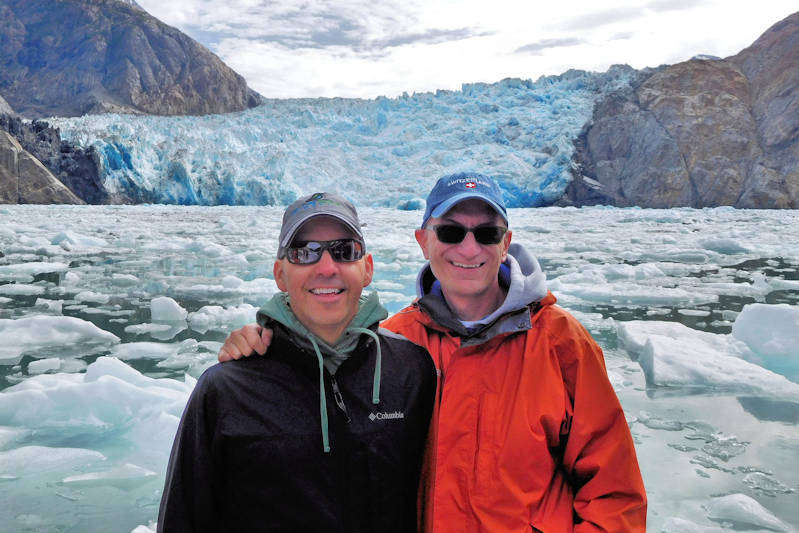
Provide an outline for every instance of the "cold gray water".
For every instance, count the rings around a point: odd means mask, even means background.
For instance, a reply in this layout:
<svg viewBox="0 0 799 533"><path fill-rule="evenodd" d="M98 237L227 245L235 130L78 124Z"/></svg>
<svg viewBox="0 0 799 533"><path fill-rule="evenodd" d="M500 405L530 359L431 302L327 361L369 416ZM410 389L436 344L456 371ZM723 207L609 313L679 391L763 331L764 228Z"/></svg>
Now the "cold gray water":
<svg viewBox="0 0 799 533"><path fill-rule="evenodd" d="M229 331L253 320L256 308L277 290L271 276L282 207L76 206L0 206L0 474L0 531L145 532L154 529L169 451L181 412L197 377L216 360L216 351ZM576 314L604 349L608 371L630 422L649 498L649 532L795 531L799 525L799 278L799 214L794 211L743 211L724 208L657 210L598 208L511 209L512 240L528 247L541 262L559 304ZM375 260L374 288L392 313L413 300L415 275L424 260L412 235L422 212L363 207L367 245Z"/></svg>

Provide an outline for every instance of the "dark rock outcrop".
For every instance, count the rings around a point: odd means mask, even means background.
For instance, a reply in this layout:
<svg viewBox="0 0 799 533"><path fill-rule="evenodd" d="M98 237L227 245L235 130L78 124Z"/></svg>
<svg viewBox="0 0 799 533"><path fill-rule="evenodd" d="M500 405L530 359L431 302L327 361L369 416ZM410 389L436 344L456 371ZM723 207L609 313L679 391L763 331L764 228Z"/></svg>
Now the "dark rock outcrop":
<svg viewBox="0 0 799 533"><path fill-rule="evenodd" d="M620 206L667 207L685 206L696 207L727 205L745 208L799 208L799 16L799 12L773 26L751 46L737 55L723 60L697 59L661 68L652 73L642 73L629 89L610 93L596 104L592 121L586 126L577 142L574 160L575 176L566 193L568 201L578 205L604 204Z"/></svg>
<svg viewBox="0 0 799 533"><path fill-rule="evenodd" d="M102 166L99 155L92 147L85 149L79 148L61 140L59 131L43 121L26 122L17 117L6 115L0 115L0 132L9 132L26 152L39 161L62 183L79 198L88 203L94 204L109 203L127 203L124 198L110 198L102 183Z"/></svg>
<svg viewBox="0 0 799 533"><path fill-rule="evenodd" d="M26 151L22 147L13 136L4 130L0 130L0 203L67 204L80 204L84 203L56 178L34 157Z"/></svg>
<svg viewBox="0 0 799 533"><path fill-rule="evenodd" d="M223 113L242 110L259 104L263 98L246 86L245 80L228 67L214 54L178 30L162 23L135 5L115 0L0 0L0 92L18 113L32 117L57 116L77 116L89 113L116 112L170 115Z"/></svg>

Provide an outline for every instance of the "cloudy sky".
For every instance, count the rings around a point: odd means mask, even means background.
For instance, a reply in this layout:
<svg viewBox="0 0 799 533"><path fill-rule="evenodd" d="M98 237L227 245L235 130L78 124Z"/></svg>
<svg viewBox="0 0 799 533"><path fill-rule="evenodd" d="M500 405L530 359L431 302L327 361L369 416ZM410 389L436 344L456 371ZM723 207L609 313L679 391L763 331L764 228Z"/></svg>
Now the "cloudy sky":
<svg viewBox="0 0 799 533"><path fill-rule="evenodd" d="M246 78L250 86L268 98L336 96L369 98L440 89L459 89L464 82L494 82L509 77L537 80L540 75L559 74L571 68L604 71L614 63L625 63L637 68L680 62L700 53L728 57L749 45L770 26L799 9L796 0L606 0L552 0L545 2L524 0L136 0L149 13L200 41Z"/></svg>

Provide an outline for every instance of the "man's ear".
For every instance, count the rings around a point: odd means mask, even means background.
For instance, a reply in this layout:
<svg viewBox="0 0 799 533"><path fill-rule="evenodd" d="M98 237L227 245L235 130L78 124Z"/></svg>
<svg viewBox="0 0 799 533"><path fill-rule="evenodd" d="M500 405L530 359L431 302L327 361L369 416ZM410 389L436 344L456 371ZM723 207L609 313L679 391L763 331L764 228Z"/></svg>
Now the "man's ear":
<svg viewBox="0 0 799 533"><path fill-rule="evenodd" d="M363 287L367 287L372 281L373 277L374 267L372 254L367 254L364 258L364 264L365 268L364 277Z"/></svg>
<svg viewBox="0 0 799 533"><path fill-rule="evenodd" d="M284 292L287 292L287 286L283 277L284 273L284 269L283 260L275 260L273 267L273 273L274 279L279 289Z"/></svg>
<svg viewBox="0 0 799 533"><path fill-rule="evenodd" d="M508 230L503 238L502 247L502 262L504 262L507 258L509 247L512 237L512 231Z"/></svg>
<svg viewBox="0 0 799 533"><path fill-rule="evenodd" d="M429 259L427 247L427 239L429 238L429 234L427 230L423 229L416 229L414 234L417 241L423 253L425 259Z"/></svg>

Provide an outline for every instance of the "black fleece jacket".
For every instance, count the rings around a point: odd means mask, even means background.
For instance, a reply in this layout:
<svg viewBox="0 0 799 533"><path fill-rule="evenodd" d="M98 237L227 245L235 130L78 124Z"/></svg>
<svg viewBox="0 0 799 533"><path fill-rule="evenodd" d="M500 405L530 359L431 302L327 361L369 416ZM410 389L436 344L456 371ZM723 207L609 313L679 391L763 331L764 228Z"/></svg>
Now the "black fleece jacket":
<svg viewBox="0 0 799 533"><path fill-rule="evenodd" d="M332 377L325 369L324 374L331 451L324 453L320 427L319 366L315 355L296 346L285 328L276 324L274 337L267 355L215 365L202 374L187 404L172 449L159 515L158 532L217 531L383 533L416 531L416 490L435 389L435 370L426 350L381 330L382 367L379 405L371 402L377 343L365 334L356 349ZM341 407L334 397L334 383L341 392Z"/></svg>

